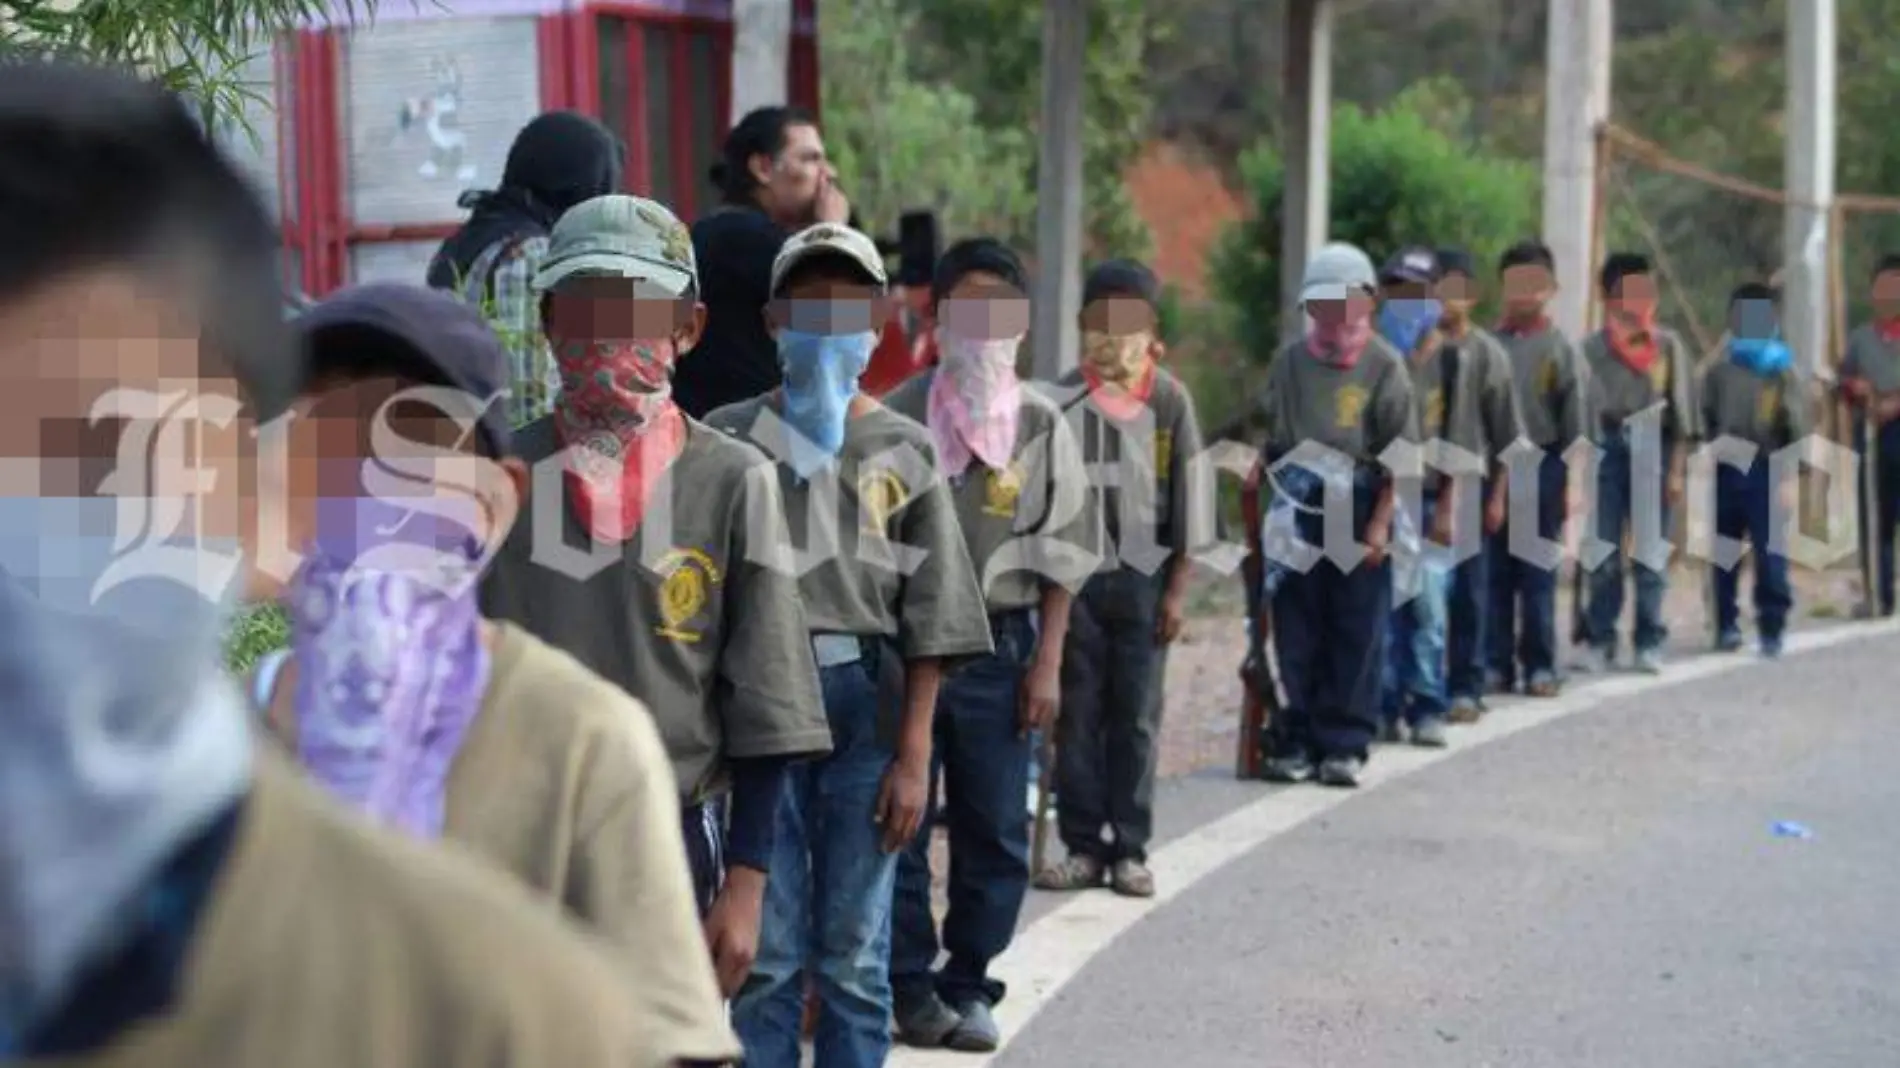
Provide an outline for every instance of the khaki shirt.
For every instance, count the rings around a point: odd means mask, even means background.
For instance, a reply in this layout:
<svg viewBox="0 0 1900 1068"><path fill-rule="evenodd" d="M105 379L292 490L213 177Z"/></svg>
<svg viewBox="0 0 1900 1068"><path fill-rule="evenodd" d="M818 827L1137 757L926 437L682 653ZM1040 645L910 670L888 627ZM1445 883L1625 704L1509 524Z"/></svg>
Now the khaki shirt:
<svg viewBox="0 0 1900 1068"><path fill-rule="evenodd" d="M451 766L445 801L444 837L521 882L595 931L636 970L654 1029L681 1058L718 1060L732 1040L693 898L674 782L652 718L640 703L569 656L510 624L495 624L492 634L492 672L483 704ZM270 719L279 736L294 745L292 661L277 678Z"/></svg>
<svg viewBox="0 0 1900 1068"><path fill-rule="evenodd" d="M635 535L621 546L596 546L568 504L552 420L542 420L519 431L516 449L537 473L528 507L483 578L482 609L490 618L511 620L644 701L657 720L684 802L703 801L728 787L728 758L819 757L831 748L798 580L769 562L789 538L771 463L754 448L689 419L685 447L653 491L655 500L670 502L670 511L650 504Z"/></svg>
<svg viewBox="0 0 1900 1068"><path fill-rule="evenodd" d="M780 487L791 535L782 563L796 572L811 632L894 639L904 660L987 656L993 648L986 604L957 521L954 499L940 475L932 441L922 425L876 403L847 421L844 442L835 461L808 479L799 477L787 463L778 464ZM706 423L760 446L770 455L789 455L785 431L772 404L773 394L726 406L708 415Z"/></svg>
<svg viewBox="0 0 1900 1068"><path fill-rule="evenodd" d="M1659 404L1663 405L1663 432L1666 437L1682 443L1700 436L1694 359L1678 334L1666 328L1655 327L1660 353L1646 375L1637 372L1612 352L1606 331L1600 330L1587 337L1580 348L1591 378L1591 406L1599 421L1599 429L1605 433L1621 428L1624 421Z"/></svg>
<svg viewBox="0 0 1900 1068"><path fill-rule="evenodd" d="M1485 454L1494 460L1526 433L1511 369L1510 357L1496 334L1473 325L1463 337L1447 342L1460 353L1460 377L1476 410L1475 416L1483 441Z"/></svg>
<svg viewBox="0 0 1900 1068"><path fill-rule="evenodd" d="M342 812L281 760L263 756L230 853L200 920L173 1011L132 1028L103 1050L76 1057L24 1061L29 1068L431 1068L666 1068L682 1057L735 1058L739 1049L725 1029L689 1044L654 1009L645 989L652 962L635 974L505 880L455 851L384 833Z"/></svg>
<svg viewBox="0 0 1900 1068"><path fill-rule="evenodd" d="M1590 412L1589 372L1582 358L1560 331L1553 327L1527 333L1503 332L1498 336L1509 360L1520 412L1528 440L1538 448L1563 450L1579 439L1593 438L1595 429Z"/></svg>
<svg viewBox="0 0 1900 1068"><path fill-rule="evenodd" d="M1105 411L1094 398L1079 367L1043 388L1061 409L1079 445L1101 517L1107 555L1102 570L1125 566L1148 572L1159 568L1175 555L1201 552L1215 540L1211 471L1197 464L1205 449L1192 395L1167 368L1157 367L1143 420L1126 423Z"/></svg>
<svg viewBox="0 0 1900 1068"><path fill-rule="evenodd" d="M1766 377L1725 359L1712 364L1703 375L1700 392L1701 412L1707 438L1711 440L1726 436L1745 440L1772 452L1808 435L1812 424L1811 406L1801 376L1791 367L1772 377Z"/></svg>
<svg viewBox="0 0 1900 1068"><path fill-rule="evenodd" d="M1868 323L1854 330L1849 336L1839 371L1841 378L1865 379L1876 394L1890 394L1900 390L1900 343L1885 341L1874 324Z"/></svg>
<svg viewBox="0 0 1900 1068"><path fill-rule="evenodd" d="M1022 388L1017 438L1007 470L997 470L974 458L965 472L949 479L957 517L970 558L980 577L991 613L1038 606L1043 588L1054 584L1075 593L1094 569L1101 555L1101 523L1094 494L1088 492L1087 472L1072 431L1053 402L1026 385ZM882 399L889 408L921 423L927 419L929 393L937 372L934 368L912 378Z"/></svg>
<svg viewBox="0 0 1900 1068"><path fill-rule="evenodd" d="M1302 338L1283 347L1269 368L1266 387L1257 402L1258 413L1253 422L1264 432L1263 451L1274 460L1310 441L1322 445L1363 464L1379 463L1387 448L1401 440L1418 440L1418 415L1412 377L1399 353L1384 339L1374 336L1351 367L1339 367L1312 356Z"/></svg>

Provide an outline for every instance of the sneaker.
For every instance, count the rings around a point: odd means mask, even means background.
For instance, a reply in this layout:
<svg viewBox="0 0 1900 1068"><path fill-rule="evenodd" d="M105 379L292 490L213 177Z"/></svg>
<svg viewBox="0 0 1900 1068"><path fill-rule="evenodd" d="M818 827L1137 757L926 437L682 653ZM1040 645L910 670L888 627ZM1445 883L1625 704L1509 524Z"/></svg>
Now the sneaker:
<svg viewBox="0 0 1900 1068"><path fill-rule="evenodd" d="M1527 693L1531 696L1541 698L1550 698L1555 697L1561 692L1561 684L1557 676L1552 672L1546 670L1537 672L1532 676L1527 688Z"/></svg>
<svg viewBox="0 0 1900 1068"><path fill-rule="evenodd" d="M964 1017L944 1003L934 989L926 989L922 994L895 997L893 1001L893 1016L899 1041L918 1048L935 1048L945 1045L950 1036L964 1023Z"/></svg>
<svg viewBox="0 0 1900 1068"><path fill-rule="evenodd" d="M979 1053L995 1052L1000 1047L1000 1033L989 1004L981 999L976 999L956 1007L960 1021L945 1038L943 1044L946 1048L960 1052Z"/></svg>
<svg viewBox="0 0 1900 1068"><path fill-rule="evenodd" d="M1762 636L1760 640L1760 651L1763 658L1768 659L1776 659L1780 657L1783 651L1783 639L1777 634L1776 636Z"/></svg>
<svg viewBox="0 0 1900 1068"><path fill-rule="evenodd" d="M1654 649L1648 649L1637 652L1634 663L1635 669L1640 673L1650 675L1660 675L1663 670L1663 660L1660 650Z"/></svg>
<svg viewBox="0 0 1900 1068"><path fill-rule="evenodd" d="M1490 695L1513 695L1516 691L1516 683L1512 678L1503 673L1489 670L1486 674L1485 687L1486 693Z"/></svg>
<svg viewBox="0 0 1900 1068"><path fill-rule="evenodd" d="M1149 898L1154 896L1155 888L1152 872L1143 862L1130 858L1124 858L1113 865L1110 876L1110 887L1116 893L1125 897Z"/></svg>
<svg viewBox="0 0 1900 1068"><path fill-rule="evenodd" d="M1715 647L1719 653L1731 653L1741 650L1745 644L1743 634L1739 628L1731 628L1722 630L1716 640Z"/></svg>
<svg viewBox="0 0 1900 1068"><path fill-rule="evenodd" d="M1073 854L1060 863L1046 868L1036 875L1034 885L1041 890L1064 892L1095 888L1103 885L1105 870L1103 862L1087 855Z"/></svg>
<svg viewBox="0 0 1900 1068"><path fill-rule="evenodd" d="M1462 696L1452 699L1447 712L1447 718L1450 723L1459 724L1469 724L1479 722L1483 717L1485 710L1483 704L1476 697Z"/></svg>
<svg viewBox="0 0 1900 1068"><path fill-rule="evenodd" d="M1404 726L1396 718L1383 722L1377 740L1387 744L1399 744L1405 741Z"/></svg>
<svg viewBox="0 0 1900 1068"><path fill-rule="evenodd" d="M1579 669L1587 673L1608 674L1616 671L1617 661L1616 647L1612 645L1592 647L1588 649L1578 658L1577 665Z"/></svg>
<svg viewBox="0 0 1900 1068"><path fill-rule="evenodd" d="M1315 775L1315 767L1310 758L1303 753L1297 753L1276 757L1265 762L1262 767L1262 778L1269 782L1288 784L1304 783Z"/></svg>
<svg viewBox="0 0 1900 1068"><path fill-rule="evenodd" d="M1446 720L1432 716L1420 721L1411 727L1410 740L1413 746L1424 748L1444 748L1448 746L1448 734Z"/></svg>
<svg viewBox="0 0 1900 1068"><path fill-rule="evenodd" d="M1317 772L1318 781L1324 785L1343 788L1357 788L1366 762L1357 756L1338 755L1325 758Z"/></svg>

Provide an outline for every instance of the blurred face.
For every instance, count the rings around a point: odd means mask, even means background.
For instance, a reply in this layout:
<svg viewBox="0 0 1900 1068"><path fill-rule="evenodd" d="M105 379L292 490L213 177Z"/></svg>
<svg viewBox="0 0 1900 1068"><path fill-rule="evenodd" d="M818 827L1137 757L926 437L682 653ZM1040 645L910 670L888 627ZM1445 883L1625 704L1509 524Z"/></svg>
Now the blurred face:
<svg viewBox="0 0 1900 1068"><path fill-rule="evenodd" d="M794 278L766 308L767 327L776 338L782 330L833 337L882 332L892 310L892 300L886 290L865 279L812 276L804 278Z"/></svg>
<svg viewBox="0 0 1900 1068"><path fill-rule="evenodd" d="M1884 318L1900 318L1900 271L1886 271L1875 277L1872 289L1872 298L1877 313Z"/></svg>
<svg viewBox="0 0 1900 1068"><path fill-rule="evenodd" d="M1022 338L1029 328L1030 307L1025 293L990 272L974 271L963 276L941 300L937 309L937 319L944 331L957 337L975 340L995 340Z"/></svg>
<svg viewBox="0 0 1900 1068"><path fill-rule="evenodd" d="M1541 264L1509 266L1502 273L1503 301L1507 314L1519 318L1528 318L1541 314L1544 308L1555 294L1557 288L1552 272Z"/></svg>
<svg viewBox="0 0 1900 1068"><path fill-rule="evenodd" d="M705 305L679 297L654 284L617 278L584 277L567 280L544 298L543 325L562 378L563 396L589 396L610 406L619 398L636 407L640 395L658 397L668 393L678 359L696 345L705 328ZM594 389L594 379L604 369L612 374L611 389Z"/></svg>
<svg viewBox="0 0 1900 1068"><path fill-rule="evenodd" d="M1778 330L1778 310L1774 301L1765 299L1752 298L1735 302L1730 311L1730 330L1735 337L1746 339L1765 339L1774 337Z"/></svg>
<svg viewBox="0 0 1900 1068"><path fill-rule="evenodd" d="M1449 273L1436 285L1436 294L1444 309L1444 320L1447 325L1461 325L1468 322L1478 299L1474 280L1460 273Z"/></svg>
<svg viewBox="0 0 1900 1068"><path fill-rule="evenodd" d="M802 226L815 219L815 209L820 191L836 179L836 171L828 161L824 145L817 128L807 124L786 126L784 147L776 157L762 155L754 156L749 164L760 187L758 193L760 205L770 216L793 225Z"/></svg>
<svg viewBox="0 0 1900 1068"><path fill-rule="evenodd" d="M203 344L191 292L122 267L75 273L0 306L0 473L0 567L25 580L77 566L41 553L41 546L96 547L117 565L136 566L158 545L183 548L202 570L176 581L211 602L233 592L232 577L243 576L237 553L256 534L257 489L249 435L255 423L241 408L238 385ZM87 594L72 608L88 608Z"/></svg>
<svg viewBox="0 0 1900 1068"><path fill-rule="evenodd" d="M1367 321L1375 309L1375 300L1371 294L1355 291L1343 299L1309 301L1303 306L1306 315L1311 318L1316 326L1323 329L1336 329L1353 324Z"/></svg>
<svg viewBox="0 0 1900 1068"><path fill-rule="evenodd" d="M1432 294L1432 287L1426 283L1389 279L1381 283L1380 295L1383 300L1404 300L1429 298Z"/></svg>
<svg viewBox="0 0 1900 1068"><path fill-rule="evenodd" d="M1657 292L1652 278L1645 274L1635 274L1624 277L1616 282L1608 295L1609 299L1620 307L1635 311L1653 309L1657 302Z"/></svg>
<svg viewBox="0 0 1900 1068"><path fill-rule="evenodd" d="M1133 384L1166 354L1158 335L1158 321L1155 310L1148 302L1137 297L1117 295L1099 299L1085 306L1080 315L1084 365L1105 381L1121 385Z"/></svg>

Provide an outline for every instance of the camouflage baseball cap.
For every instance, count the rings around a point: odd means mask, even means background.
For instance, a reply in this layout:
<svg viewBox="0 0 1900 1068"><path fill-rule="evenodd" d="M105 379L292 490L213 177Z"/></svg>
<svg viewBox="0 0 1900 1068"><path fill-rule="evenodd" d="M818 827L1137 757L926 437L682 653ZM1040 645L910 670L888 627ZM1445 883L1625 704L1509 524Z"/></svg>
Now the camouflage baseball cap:
<svg viewBox="0 0 1900 1068"><path fill-rule="evenodd" d="M649 199L619 194L596 197L576 205L561 216L550 234L549 247L531 284L538 292L551 289L576 275L616 277L651 282L676 296L697 288L696 263L690 233L669 209Z"/></svg>
<svg viewBox="0 0 1900 1068"><path fill-rule="evenodd" d="M776 296L784 280L794 267L811 257L828 255L842 257L862 269L868 280L881 287L888 286L888 276L882 257L872 239L861 232L848 226L829 223L819 223L788 237L772 264L770 290Z"/></svg>

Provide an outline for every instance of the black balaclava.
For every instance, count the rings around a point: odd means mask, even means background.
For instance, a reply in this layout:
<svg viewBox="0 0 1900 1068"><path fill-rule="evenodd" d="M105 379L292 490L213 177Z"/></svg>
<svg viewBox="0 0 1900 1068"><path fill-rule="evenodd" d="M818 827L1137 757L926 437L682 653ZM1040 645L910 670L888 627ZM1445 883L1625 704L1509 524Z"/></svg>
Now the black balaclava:
<svg viewBox="0 0 1900 1068"><path fill-rule="evenodd" d="M471 191L461 196L460 205L471 210L470 220L437 251L428 271L429 286L455 290L484 251L501 240L547 234L562 213L580 202L618 191L625 148L605 126L585 115L563 111L543 114L530 121L518 134L509 151L500 187L493 191Z"/></svg>

